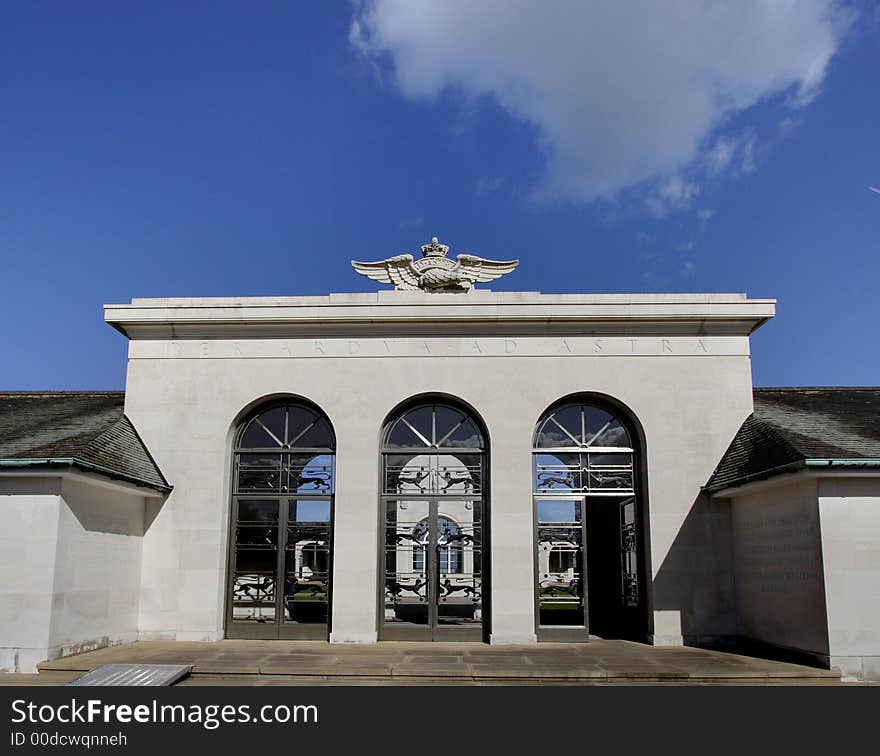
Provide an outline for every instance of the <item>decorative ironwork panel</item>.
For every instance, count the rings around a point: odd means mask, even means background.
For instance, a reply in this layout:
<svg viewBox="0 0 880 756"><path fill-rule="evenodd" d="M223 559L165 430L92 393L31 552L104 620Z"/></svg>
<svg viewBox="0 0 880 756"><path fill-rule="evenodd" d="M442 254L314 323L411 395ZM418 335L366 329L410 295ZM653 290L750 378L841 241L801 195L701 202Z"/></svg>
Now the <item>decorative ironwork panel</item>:
<svg viewBox="0 0 880 756"><path fill-rule="evenodd" d="M581 455L576 453L545 453L537 454L533 454L533 468L534 489L535 493L567 493L580 491L583 489Z"/></svg>
<svg viewBox="0 0 880 756"><path fill-rule="evenodd" d="M286 462L287 482L287 490L294 493L317 494L331 495L335 487L335 456L330 454L292 454L287 456Z"/></svg>
<svg viewBox="0 0 880 756"><path fill-rule="evenodd" d="M282 474L286 455L274 453L241 453L236 456L237 478L236 490L241 493L260 492L280 492L282 484Z"/></svg>
<svg viewBox="0 0 880 756"><path fill-rule="evenodd" d="M619 495L634 492L633 457L630 452L580 454L579 453L555 452L536 452L533 456L533 470L534 490L535 494L574 493Z"/></svg>
<svg viewBox="0 0 880 756"><path fill-rule="evenodd" d="M401 495L469 495L482 493L482 454L449 453L409 454L384 454L383 493Z"/></svg>

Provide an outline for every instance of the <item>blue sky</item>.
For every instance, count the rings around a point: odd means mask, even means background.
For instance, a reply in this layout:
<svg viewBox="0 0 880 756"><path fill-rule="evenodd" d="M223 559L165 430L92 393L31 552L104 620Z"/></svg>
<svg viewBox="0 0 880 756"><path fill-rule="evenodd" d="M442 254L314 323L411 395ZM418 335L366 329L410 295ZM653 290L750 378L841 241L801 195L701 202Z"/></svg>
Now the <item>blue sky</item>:
<svg viewBox="0 0 880 756"><path fill-rule="evenodd" d="M522 261L519 269L490 288L552 292L739 292L778 299L778 317L752 337L755 385L877 385L880 356L877 346L880 227L880 186L880 6L875 2L724 3L543 3L485 0L481 3L383 0L376 3L9 3L0 8L0 246L4 339L0 389L122 389L127 341L102 322L102 305L144 296L293 295L376 289L347 263L415 251L435 234L457 252Z"/></svg>

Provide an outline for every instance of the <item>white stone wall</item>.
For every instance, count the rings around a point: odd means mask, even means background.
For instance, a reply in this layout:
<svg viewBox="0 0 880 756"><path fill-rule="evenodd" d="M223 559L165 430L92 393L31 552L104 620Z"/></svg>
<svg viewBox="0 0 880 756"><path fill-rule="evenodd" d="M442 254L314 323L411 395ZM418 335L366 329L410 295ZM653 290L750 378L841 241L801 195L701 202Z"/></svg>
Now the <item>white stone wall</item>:
<svg viewBox="0 0 880 756"><path fill-rule="evenodd" d="M0 576L0 672L36 672L36 664L48 657L49 641L54 588L54 573L60 505L60 479L31 478L19 479L0 477Z"/></svg>
<svg viewBox="0 0 880 756"><path fill-rule="evenodd" d="M826 619L826 588L823 573L822 545L816 479L794 478L784 481L773 481L730 498L736 590L737 632L742 637L788 649L807 653L826 663L829 655L828 629Z"/></svg>
<svg viewBox="0 0 880 756"><path fill-rule="evenodd" d="M75 480L63 480L58 535L58 546L54 572L54 599L49 641L52 654L63 656L93 647L136 640L137 631L142 539L144 528L144 497L139 495L123 493L117 489L105 488Z"/></svg>
<svg viewBox="0 0 880 756"><path fill-rule="evenodd" d="M0 575L0 668L5 671L34 672L41 661L136 638L144 512L144 496L117 487L75 478L0 477Z"/></svg>
<svg viewBox="0 0 880 756"><path fill-rule="evenodd" d="M880 477L864 478L825 478L820 481L818 505L821 528L828 629L831 663L840 668L846 679L880 680Z"/></svg>
<svg viewBox="0 0 880 756"><path fill-rule="evenodd" d="M651 561L656 642L682 643L682 638L733 634L734 624L728 521L717 505L700 501L699 492L752 406L748 338L733 335L706 339L707 351L694 340L671 337L677 353L664 348L659 337L648 352L625 338L609 353L596 353L551 336L528 339L528 350L510 339L399 338L394 340L395 355L377 339L322 339L318 349L312 339L178 341L132 341L125 410L175 489L144 537L140 622L141 638L215 639L222 637L228 534L231 435L244 412L263 400L284 395L300 396L320 406L332 422L338 439L332 641L374 641L379 611L378 550L379 441L383 422L398 404L420 394L448 395L469 404L487 425L490 444L491 486L492 642L535 641L531 453L534 425L547 407L563 397L587 391L606 395L628 406L644 430L647 455Z"/></svg>

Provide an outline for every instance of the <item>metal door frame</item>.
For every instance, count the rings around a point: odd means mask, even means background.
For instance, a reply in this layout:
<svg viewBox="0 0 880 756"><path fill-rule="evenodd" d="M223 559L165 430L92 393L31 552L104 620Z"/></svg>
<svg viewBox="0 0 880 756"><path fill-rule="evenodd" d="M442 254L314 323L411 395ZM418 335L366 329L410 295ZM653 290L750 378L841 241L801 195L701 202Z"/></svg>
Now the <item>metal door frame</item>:
<svg viewBox="0 0 880 756"><path fill-rule="evenodd" d="M533 561L534 567L532 579L533 583L535 628L538 642L589 642L589 610L586 508L587 504L587 495L583 493L560 494L557 495L534 494L532 498L533 520ZM579 501L581 505L581 543L582 565L581 574L584 626L556 626L540 625L540 597L538 576L539 570L538 552L539 538L538 501Z"/></svg>
<svg viewBox="0 0 880 756"><path fill-rule="evenodd" d="M334 541L335 496L289 493L282 495L262 495L255 492L233 495L230 509L229 544L227 557L226 586L225 637L229 639L251 639L328 640L332 622ZM330 512L328 523L328 602L326 623L308 623L286 622L284 618L285 604L285 576L288 529L288 514L290 502L295 500L328 501ZM275 620L271 623L263 623L234 620L234 585L237 541L238 503L240 499L274 501L278 507L276 557Z"/></svg>
<svg viewBox="0 0 880 756"><path fill-rule="evenodd" d="M380 550L378 563L379 585L378 640L386 641L482 641L486 618L485 601L485 570L486 556L484 552L486 525L486 514L485 499L483 495L444 496L405 494L383 494L380 498L381 505ZM437 542L439 510L441 502L468 502L480 501L480 560L481 620L470 625L462 626L443 626L438 622L439 602L439 554ZM423 502L428 503L429 540L425 548L425 574L430 577L426 590L428 621L424 626L411 623L385 623L384 618L385 605L387 504L392 501Z"/></svg>

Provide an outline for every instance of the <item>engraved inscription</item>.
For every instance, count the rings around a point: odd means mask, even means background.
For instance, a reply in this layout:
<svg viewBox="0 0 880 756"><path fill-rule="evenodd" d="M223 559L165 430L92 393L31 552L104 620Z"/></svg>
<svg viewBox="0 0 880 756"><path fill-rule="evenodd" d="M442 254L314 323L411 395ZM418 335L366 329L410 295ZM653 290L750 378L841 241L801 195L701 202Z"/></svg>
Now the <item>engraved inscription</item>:
<svg viewBox="0 0 880 756"><path fill-rule="evenodd" d="M614 357L689 357L707 355L748 356L748 338L700 337L608 337L568 336L564 339L539 337L503 338L499 337L475 338L378 338L270 339L131 341L131 359L154 358L209 359L258 359L344 357L358 358L407 356L460 357Z"/></svg>

